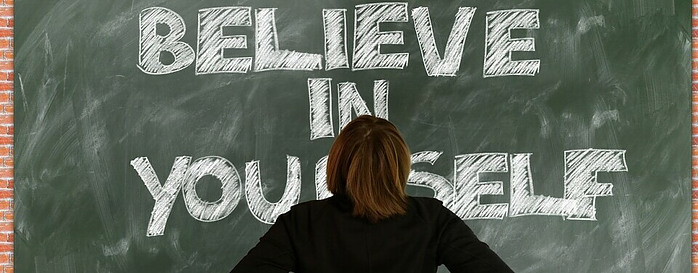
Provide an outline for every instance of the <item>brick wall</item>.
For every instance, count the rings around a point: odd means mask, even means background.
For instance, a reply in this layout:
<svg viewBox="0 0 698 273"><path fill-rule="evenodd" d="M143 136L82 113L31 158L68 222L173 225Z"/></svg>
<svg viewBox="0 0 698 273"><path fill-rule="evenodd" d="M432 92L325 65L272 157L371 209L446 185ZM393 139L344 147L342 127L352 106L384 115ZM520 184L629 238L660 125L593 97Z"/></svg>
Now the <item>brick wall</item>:
<svg viewBox="0 0 698 273"><path fill-rule="evenodd" d="M13 0L0 0L0 272L4 273L13 272L13 243L14 239L13 226L13 136L13 24Z"/></svg>

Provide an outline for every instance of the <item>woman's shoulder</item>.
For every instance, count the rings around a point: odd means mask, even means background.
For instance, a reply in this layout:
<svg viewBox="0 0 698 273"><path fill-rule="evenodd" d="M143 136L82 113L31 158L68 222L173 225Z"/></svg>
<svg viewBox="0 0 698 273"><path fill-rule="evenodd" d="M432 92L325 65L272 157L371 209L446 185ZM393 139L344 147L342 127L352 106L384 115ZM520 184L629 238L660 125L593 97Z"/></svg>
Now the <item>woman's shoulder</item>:
<svg viewBox="0 0 698 273"><path fill-rule="evenodd" d="M444 210L448 210L444 206L442 201L438 199L430 197L421 197L409 196L409 202L410 210L415 214L427 221L432 222L437 221L440 216L444 213Z"/></svg>
<svg viewBox="0 0 698 273"><path fill-rule="evenodd" d="M280 217L284 217L288 220L296 220L294 221L302 220L306 220L309 218L315 218L321 215L326 208L329 201L329 198L325 199L317 200L312 200L301 202L292 206L287 212L283 213Z"/></svg>
<svg viewBox="0 0 698 273"><path fill-rule="evenodd" d="M325 216L329 210L331 215L346 214L351 215L351 203L340 196L333 196L325 199L304 201L292 206L289 211L281 215L289 220L298 221L308 221L313 222ZM434 221L442 215L448 210L444 206L442 201L432 197L408 196L408 213L428 221Z"/></svg>

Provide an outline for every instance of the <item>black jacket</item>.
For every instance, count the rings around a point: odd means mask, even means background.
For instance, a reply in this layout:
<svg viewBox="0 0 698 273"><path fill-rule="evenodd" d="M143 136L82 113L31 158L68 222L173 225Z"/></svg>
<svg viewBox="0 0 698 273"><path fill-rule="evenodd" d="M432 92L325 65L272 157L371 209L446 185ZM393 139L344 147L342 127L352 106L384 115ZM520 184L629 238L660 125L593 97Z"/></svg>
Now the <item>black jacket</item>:
<svg viewBox="0 0 698 273"><path fill-rule="evenodd" d="M433 198L409 197L407 213L374 223L351 215L352 204L346 197L334 196L327 199L306 202L293 206L290 211L280 216L258 243L240 262L231 273L274 273L278 272L317 273L384 273L391 272L408 273L413 272L418 273L436 272L438 266L444 263L451 273L470 272L513 272L485 243L478 240L469 227L458 217L442 205L441 201Z"/></svg>

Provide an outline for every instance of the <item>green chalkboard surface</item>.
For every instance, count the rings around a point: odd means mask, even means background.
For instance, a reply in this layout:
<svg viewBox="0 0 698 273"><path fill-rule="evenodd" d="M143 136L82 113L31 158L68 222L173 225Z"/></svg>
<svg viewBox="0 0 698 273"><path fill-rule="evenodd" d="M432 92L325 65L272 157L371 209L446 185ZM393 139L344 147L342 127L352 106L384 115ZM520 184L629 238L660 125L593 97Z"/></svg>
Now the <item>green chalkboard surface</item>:
<svg viewBox="0 0 698 273"><path fill-rule="evenodd" d="M413 155L408 194L436 197L459 216L517 272L689 272L691 263L690 0L510 1L501 0L379 2L325 0L187 1L17 0L16 4L15 55L15 271L23 272L228 272L279 216L296 203L328 197L324 174L327 150L343 125L361 113L387 118L402 130Z"/></svg>

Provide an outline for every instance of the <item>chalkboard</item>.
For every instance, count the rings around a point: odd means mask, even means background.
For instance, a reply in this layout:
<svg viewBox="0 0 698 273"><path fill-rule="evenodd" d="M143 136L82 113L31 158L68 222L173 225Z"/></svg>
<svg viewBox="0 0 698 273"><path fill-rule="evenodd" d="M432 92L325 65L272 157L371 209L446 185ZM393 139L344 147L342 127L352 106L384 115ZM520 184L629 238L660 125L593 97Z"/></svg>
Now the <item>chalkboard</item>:
<svg viewBox="0 0 698 273"><path fill-rule="evenodd" d="M280 213L296 203L330 196L324 187L324 158L340 128L359 113L389 118L402 131L414 156L408 191L413 196L435 196L456 213L517 272L689 272L691 259L690 50L690 1L648 0L593 1L505 0L376 2L326 0L268 1L173 1L17 0L16 4L15 157L15 268L17 272L227 272L244 256Z"/></svg>

